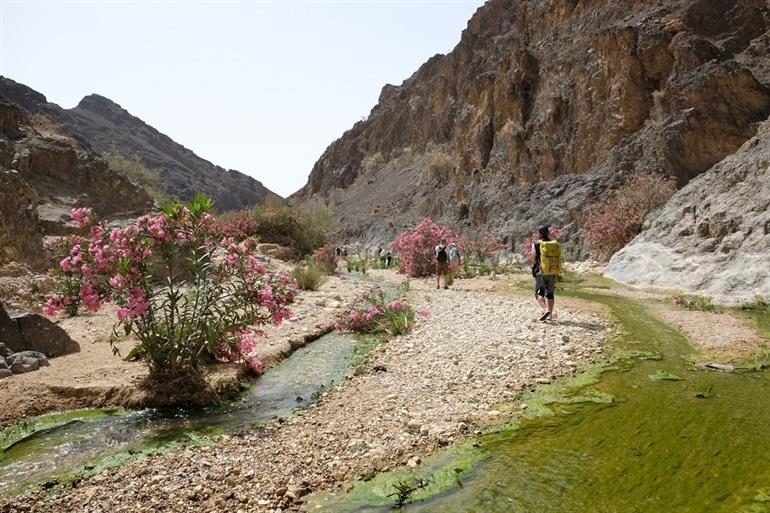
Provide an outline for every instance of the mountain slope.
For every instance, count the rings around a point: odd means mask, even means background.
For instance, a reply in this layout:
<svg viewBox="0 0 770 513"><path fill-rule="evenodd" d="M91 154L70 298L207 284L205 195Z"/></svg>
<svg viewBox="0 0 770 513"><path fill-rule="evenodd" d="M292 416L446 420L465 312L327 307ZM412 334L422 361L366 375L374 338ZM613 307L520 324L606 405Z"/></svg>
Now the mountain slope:
<svg viewBox="0 0 770 513"><path fill-rule="evenodd" d="M54 125L44 124L20 107L0 97L0 250L0 264L16 261L43 270L48 263L42 244L44 236L65 234L77 227L67 217L71 208L78 207L91 207L102 217L110 218L135 215L152 208L152 201L148 195L124 176L110 171L102 158L90 148L59 132Z"/></svg>
<svg viewBox="0 0 770 513"><path fill-rule="evenodd" d="M386 85L368 119L358 123L328 147L313 168L307 184L292 197L299 206L325 202L337 215L341 237L385 241L404 225L428 214L465 232L487 228L510 243L521 242L538 222L548 221L565 227L568 235L577 235L586 207L604 197L630 173L642 169L676 177L681 186L739 148L770 113L769 35L770 19L767 3L759 0L597 0L577 3L571 0L489 0L472 18L453 52L431 58L400 86Z"/></svg>
<svg viewBox="0 0 770 513"><path fill-rule="evenodd" d="M227 170L204 159L147 124L107 98L94 94L85 97L74 109L64 109L47 101L45 96L8 78L0 77L0 94L28 110L48 117L63 126L64 130L77 140L87 143L100 153L117 152L130 159L137 157L144 166L157 174L158 181L166 194L186 200L191 198L196 192L202 192L214 199L216 208L223 210L245 209L263 202L269 197L275 195L256 179L234 170Z"/></svg>

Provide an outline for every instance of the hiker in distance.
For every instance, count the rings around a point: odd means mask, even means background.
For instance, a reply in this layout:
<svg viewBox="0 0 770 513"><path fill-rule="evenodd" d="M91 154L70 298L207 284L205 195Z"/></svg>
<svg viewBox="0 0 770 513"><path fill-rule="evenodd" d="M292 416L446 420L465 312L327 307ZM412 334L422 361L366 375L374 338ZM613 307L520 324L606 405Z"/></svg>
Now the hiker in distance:
<svg viewBox="0 0 770 513"><path fill-rule="evenodd" d="M532 271L535 282L535 298L543 310L540 320L545 321L550 318L554 319L555 288L558 276L561 271L561 254L559 242L549 236L549 226L541 225L538 229L539 239L534 242L530 256L532 263Z"/></svg>
<svg viewBox="0 0 770 513"><path fill-rule="evenodd" d="M449 259L449 271L455 276L459 276L460 267L461 263L461 257L459 251L455 242L451 242L449 245L448 255Z"/></svg>
<svg viewBox="0 0 770 513"><path fill-rule="evenodd" d="M448 289L447 279L449 263L449 259L446 239L441 239L440 243L435 247L436 265L436 277L437 289L441 289L441 279L443 275L443 288Z"/></svg>

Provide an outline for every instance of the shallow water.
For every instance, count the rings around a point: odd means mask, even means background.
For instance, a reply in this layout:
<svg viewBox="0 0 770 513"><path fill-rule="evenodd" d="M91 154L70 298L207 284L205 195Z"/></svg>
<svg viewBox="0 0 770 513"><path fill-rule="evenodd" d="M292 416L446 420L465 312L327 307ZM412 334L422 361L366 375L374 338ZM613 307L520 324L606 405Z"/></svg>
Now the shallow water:
<svg viewBox="0 0 770 513"><path fill-rule="evenodd" d="M126 456L149 449L155 449L193 440L201 434L231 431L270 419L274 416L288 414L292 409L306 406L317 399L318 394L331 384L343 378L354 359L375 342L374 338L358 337L332 332L297 350L289 357L268 370L253 383L253 388L237 401L228 405L200 410L144 410L136 412L87 410L68 414L66 422L36 431L8 446L0 454L0 494L5 494L45 480L74 469L88 470L89 466L98 464L111 457Z"/></svg>
<svg viewBox="0 0 770 513"><path fill-rule="evenodd" d="M584 298L605 303L625 331L617 347L647 356L614 363L598 382L578 392L590 401L581 401L572 390L549 408L554 415L524 419L507 429L479 437L474 446L467 446L452 457L451 451L425 461L423 469L413 473L403 470L379 476L369 483L360 484L348 495L319 494L311 499L309 511L366 512L389 511L394 502L394 483L432 476L432 484L412 496L413 502L405 506L406 511L451 513L540 512L602 512L664 512L698 513L707 512L755 513L770 511L770 372L725 373L697 371L687 359L693 350L684 337L651 315L643 305L629 300L584 294ZM446 486L446 471L455 468L458 481ZM665 375L678 376L681 380L659 379ZM537 393L524 400L536 400Z"/></svg>

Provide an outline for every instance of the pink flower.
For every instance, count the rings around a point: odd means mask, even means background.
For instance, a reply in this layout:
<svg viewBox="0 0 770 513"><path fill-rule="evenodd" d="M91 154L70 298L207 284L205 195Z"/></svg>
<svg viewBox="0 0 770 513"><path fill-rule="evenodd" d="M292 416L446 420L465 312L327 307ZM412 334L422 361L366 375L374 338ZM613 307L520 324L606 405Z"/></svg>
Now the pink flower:
<svg viewBox="0 0 770 513"><path fill-rule="evenodd" d="M251 357L246 360L250 370L257 375L261 374L263 370L263 364L260 360L255 357Z"/></svg>
<svg viewBox="0 0 770 513"><path fill-rule="evenodd" d="M419 310L418 315L423 318L426 318L430 316L430 311L425 308Z"/></svg>

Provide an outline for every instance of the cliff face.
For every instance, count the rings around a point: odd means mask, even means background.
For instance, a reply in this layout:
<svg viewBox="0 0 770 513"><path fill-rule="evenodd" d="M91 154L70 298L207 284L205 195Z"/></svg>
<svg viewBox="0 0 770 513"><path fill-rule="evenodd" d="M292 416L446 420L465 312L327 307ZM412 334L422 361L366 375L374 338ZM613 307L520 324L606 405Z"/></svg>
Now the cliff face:
<svg viewBox="0 0 770 513"><path fill-rule="evenodd" d="M58 105L47 102L45 96L23 85L0 76L0 95L32 112L43 115L61 125L68 135L102 153L116 151L129 158L138 157L144 166L157 172L164 193L187 201L197 192L202 192L213 199L218 210L232 210L252 207L275 195L256 179L234 170L227 170L204 159L147 124L107 98L94 94L87 96L73 109L62 109Z"/></svg>
<svg viewBox="0 0 770 513"><path fill-rule="evenodd" d="M770 121L764 123L755 137L743 145L741 149L695 179L675 194L666 206L654 214L641 234L611 259L606 274L614 279L632 284L682 289L714 296L719 303L738 304L753 301L758 294L770 299Z"/></svg>
<svg viewBox="0 0 770 513"><path fill-rule="evenodd" d="M488 229L510 241L522 240L542 219L566 227L567 233L576 234L585 208L604 196L634 170L655 171L676 177L681 186L735 151L756 133L757 125L770 114L769 14L767 3L760 0L590 0L491 0L474 15L452 53L433 57L400 86L386 85L367 120L357 123L329 147L314 166L306 186L292 197L300 206L324 201L337 213L342 238L386 239L427 213L462 230Z"/></svg>
<svg viewBox="0 0 770 513"><path fill-rule="evenodd" d="M153 203L147 194L125 177L110 171L98 154L60 131L53 125L35 127L31 115L18 106L0 98L0 248L0 264L15 261L26 263L33 267L44 268L46 262L42 242L45 235L63 235L75 227L68 219L70 209L76 207L91 207L102 217L133 215L150 209Z"/></svg>

